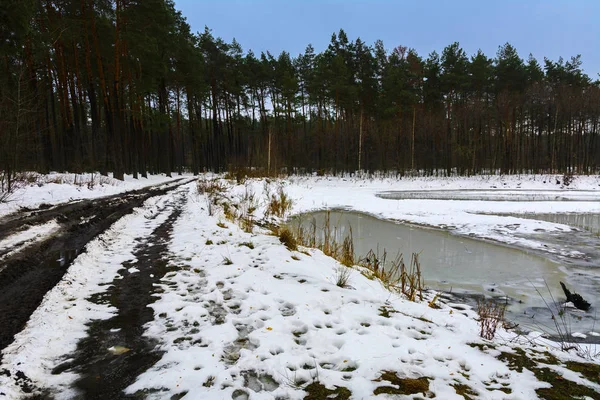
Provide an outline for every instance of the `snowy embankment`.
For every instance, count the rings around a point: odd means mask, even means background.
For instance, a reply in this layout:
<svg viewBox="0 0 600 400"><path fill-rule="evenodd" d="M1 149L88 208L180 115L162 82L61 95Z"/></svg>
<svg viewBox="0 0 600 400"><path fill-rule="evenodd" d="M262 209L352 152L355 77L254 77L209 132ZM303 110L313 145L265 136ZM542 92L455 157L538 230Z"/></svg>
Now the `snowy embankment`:
<svg viewBox="0 0 600 400"><path fill-rule="evenodd" d="M22 207L34 208L44 204L56 204L76 200L96 198L120 193L170 181L182 177L174 174L172 179L163 174L157 175L150 175L146 178L133 179L132 175L125 175L124 181L113 179L110 174L106 177L99 174L84 174L52 173L45 175L33 173L27 175L30 182L25 184L9 196L5 203L0 203L0 216L17 211Z"/></svg>
<svg viewBox="0 0 600 400"><path fill-rule="evenodd" d="M514 352L509 343L531 341L500 329L496 341L478 347L473 343L482 343L475 312L467 306L440 303L440 310L428 306L434 294L427 294L424 302L412 303L385 289L378 281L369 279L354 269L347 288L337 287L336 280L340 264L317 250L290 251L266 231L247 233L221 217L207 215L207 199L199 196L199 202L189 202L179 222L175 225L170 250L178 270L166 275L160 288L165 291L153 305L156 320L148 324L147 335L161 341L160 350L165 352L161 360L128 389L129 394L155 389L155 398L167 398L173 394L186 393L185 399L266 399L279 398L302 399L310 390L310 383L319 382L333 392L337 386L351 392L351 398L362 399L373 398L376 393L416 393L447 399L462 399L462 392L488 399L519 398L537 398L536 389L550 386L526 370L516 371L501 360L506 354ZM427 381L427 389L422 391L395 387L412 379ZM575 376L573 380L598 390L600 387ZM385 381L391 376L398 376L398 382ZM571 373L566 368L556 367L560 373ZM555 352L560 358L572 356ZM533 356L537 350L528 350Z"/></svg>
<svg viewBox="0 0 600 400"><path fill-rule="evenodd" d="M543 175L499 176L485 176L438 178L430 177L397 179L393 178L373 179L322 177L291 177L284 181L286 191L294 201L293 213L301 213L318 210L340 208L367 213L380 218L400 221L445 229L455 234L472 236L547 252L562 253L562 249L547 247L541 242L523 236L545 232L567 232L573 229L565 225L510 216L490 215L496 214L549 213L600 213L600 176L576 176L568 187L563 185L563 177L559 175ZM377 194L396 191L448 191L485 191L487 195L534 194L539 196L558 197L565 199L585 199L589 201L499 201L414 199L396 200L380 198ZM263 192L264 180L255 180L248 183L257 194ZM239 194L246 190L242 184L234 190Z"/></svg>

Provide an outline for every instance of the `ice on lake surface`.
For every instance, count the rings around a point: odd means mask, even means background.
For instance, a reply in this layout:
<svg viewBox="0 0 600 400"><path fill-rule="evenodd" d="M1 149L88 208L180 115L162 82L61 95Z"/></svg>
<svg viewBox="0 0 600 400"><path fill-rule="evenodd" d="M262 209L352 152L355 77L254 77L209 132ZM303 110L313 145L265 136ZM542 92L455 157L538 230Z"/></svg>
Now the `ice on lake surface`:
<svg viewBox="0 0 600 400"><path fill-rule="evenodd" d="M417 199L438 200L463 200L486 201L516 201L514 202L531 201L600 201L600 196L598 191L588 190L575 190L571 191L563 190L532 190L498 189L489 190L471 189L465 189L461 190L431 190L409 191L387 191L378 193L377 196L384 199L397 200Z"/></svg>
<svg viewBox="0 0 600 400"><path fill-rule="evenodd" d="M598 213L538 213L516 214L502 214L500 215L522 218L538 220L566 225L577 228L586 230L596 234L600 234L600 204Z"/></svg>
<svg viewBox="0 0 600 400"><path fill-rule="evenodd" d="M387 260L393 260L398 252L403 253L406 265L410 261L411 253L420 253L419 258L426 286L434 289L471 294L483 294L495 297L506 296L510 297L509 316L524 326L528 323L532 313L540 314L544 313L545 304L542 295L552 304L549 289L556 300L565 298L558 281L563 281L569 285L578 280L564 264L539 255L514 248L454 235L443 231L407 225L379 219L362 213L346 211L329 211L330 225L336 234L339 244L352 230L355 252L358 257L366 255L369 250L379 249L380 256L387 249ZM311 229L312 224L316 224L318 230L324 226L328 214L326 210L295 216L290 222L293 227L301 224L307 229ZM580 331L592 330L594 324L591 316L578 321ZM596 287L588 287L582 294L598 291ZM577 287L571 287L577 292Z"/></svg>

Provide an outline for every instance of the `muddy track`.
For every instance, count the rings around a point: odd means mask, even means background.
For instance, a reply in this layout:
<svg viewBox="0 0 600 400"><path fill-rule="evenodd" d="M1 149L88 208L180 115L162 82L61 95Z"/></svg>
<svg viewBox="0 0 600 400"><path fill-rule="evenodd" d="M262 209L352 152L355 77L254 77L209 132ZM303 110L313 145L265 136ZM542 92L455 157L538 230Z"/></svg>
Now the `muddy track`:
<svg viewBox="0 0 600 400"><path fill-rule="evenodd" d="M57 234L34 244L4 260L0 266L0 340L0 351L12 342L15 334L21 331L30 316L40 304L45 294L59 282L73 260L88 242L111 226L116 221L136 208L142 206L145 201L151 197L163 195L188 181L181 181L172 184L142 189L124 194L59 206L49 210L40 211L23 218L21 223L31 224L34 219L38 224L56 218L61 226ZM4 221L8 224L14 223Z"/></svg>
<svg viewBox="0 0 600 400"><path fill-rule="evenodd" d="M175 203L165 206L172 209L168 218L147 237L139 239L139 243L134 250L135 262L127 262L119 272L120 276L112 282L107 291L92 297L91 301L107 303L118 309L118 314L107 320L95 320L89 324L87 337L79 342L75 353L67 357L70 361L55 368L53 373L74 372L80 374L81 378L74 385L79 392L77 398L105 400L127 398L122 391L134 382L135 378L150 367L160 359L161 353L155 350L156 342L143 336L145 324L153 319L153 311L148 305L156 300L155 285L169 271L168 260L168 247L174 223L181 214L181 208L185 200L183 196L175 199ZM138 271L129 273L131 267L135 267ZM120 350L110 352L111 348Z"/></svg>
<svg viewBox="0 0 600 400"><path fill-rule="evenodd" d="M88 215L92 214L95 207L100 203L119 201L123 201L143 195L153 191L159 191L167 187L181 184L184 178L180 178L169 182L153 185L138 189L117 194L93 199L79 200L71 202L54 205L41 204L37 209L22 208L21 211L9 214L0 218L0 240L10 235L21 231L30 226L39 225L55 219L59 222L69 220L72 214Z"/></svg>

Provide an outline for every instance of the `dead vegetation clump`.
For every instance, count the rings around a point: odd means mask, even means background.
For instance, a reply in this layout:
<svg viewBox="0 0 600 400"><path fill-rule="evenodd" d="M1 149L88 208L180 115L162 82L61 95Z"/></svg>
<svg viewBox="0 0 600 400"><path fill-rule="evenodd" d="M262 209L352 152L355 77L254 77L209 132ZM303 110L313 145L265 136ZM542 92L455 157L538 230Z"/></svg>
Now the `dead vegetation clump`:
<svg viewBox="0 0 600 400"><path fill-rule="evenodd" d="M351 272L351 266L358 265L364 268L363 274L370 279L378 279L389 290L400 292L411 301L423 300L423 290L424 286L418 254L413 253L408 268L405 264L401 253L391 262L387 263L387 253L384 249L382 256L371 250L364 257L356 259L352 228L340 243L340 235L337 227L332 227L330 211L327 213L323 227L318 227L314 218L307 228L302 222L297 224L293 232L289 228L285 227L285 236L292 236L296 244L306 247L319 249L326 255L335 259ZM336 285L339 280L346 287L347 276L339 268L336 272Z"/></svg>
<svg viewBox="0 0 600 400"><path fill-rule="evenodd" d="M238 223L243 230L248 233L252 233L255 222L255 213L258 208L258 201L254 193L251 188L247 185L243 194L239 198L237 205L238 213L237 217Z"/></svg>
<svg viewBox="0 0 600 400"><path fill-rule="evenodd" d="M29 175L25 174L17 174L13 173L4 171L0 171L0 203L7 202L14 193L16 191L35 181L31 182L27 179ZM32 174L31 177L36 177L36 175Z"/></svg>
<svg viewBox="0 0 600 400"><path fill-rule="evenodd" d="M382 282L388 290L401 292L408 300L412 301L423 300L422 290L424 285L417 253L413 253L411 257L411 262L407 268L404 262L403 254L399 253L388 265L387 260L387 253L385 249L381 257L371 249L367 255L359 260L359 264L366 269L366 276L371 279L376 279Z"/></svg>
<svg viewBox="0 0 600 400"><path fill-rule="evenodd" d="M205 194L210 197L218 194L222 194L226 190L225 186L221 183L219 179L198 179L197 184L197 192L200 194Z"/></svg>
<svg viewBox="0 0 600 400"><path fill-rule="evenodd" d="M281 243L285 245L290 251L296 251L298 248L298 243L292 231L287 227L284 227L280 229L279 228L278 235Z"/></svg>
<svg viewBox="0 0 600 400"><path fill-rule="evenodd" d="M350 277L351 277L352 269L346 266L342 265L341 265L336 269L335 273L335 277L336 285L337 286L341 288L345 288L349 287Z"/></svg>
<svg viewBox="0 0 600 400"><path fill-rule="evenodd" d="M274 171L270 173L264 168L249 167L235 166L230 166L227 172L224 177L226 180L234 181L238 184L245 184L248 179L255 178L281 177L285 177L287 175L280 172L282 171Z"/></svg>
<svg viewBox="0 0 600 400"><path fill-rule="evenodd" d="M426 395L429 391L429 384L430 378L426 377L414 378L400 378L394 371L383 371L380 377L373 382L381 382L386 381L390 383L391 385L377 387L374 391L374 395L386 394L395 395L410 395L421 394Z"/></svg>
<svg viewBox="0 0 600 400"><path fill-rule="evenodd" d="M272 216L280 218L285 219L292 208L293 204L292 200L289 196L285 191L281 184L275 192L276 193L271 193L267 182L265 185L265 191L267 199L267 204L265 213L265 217L268 218Z"/></svg>
<svg viewBox="0 0 600 400"><path fill-rule="evenodd" d="M495 336L496 331L499 325L503 324L506 305L500 304L492 299L486 300L479 300L477 304L477 311L479 316L480 336L481 337L487 340L492 340Z"/></svg>
<svg viewBox="0 0 600 400"><path fill-rule="evenodd" d="M350 228L350 234L344 238L344 240L342 243L339 260L344 266L349 267L355 265L355 256L353 239L352 235L352 231Z"/></svg>

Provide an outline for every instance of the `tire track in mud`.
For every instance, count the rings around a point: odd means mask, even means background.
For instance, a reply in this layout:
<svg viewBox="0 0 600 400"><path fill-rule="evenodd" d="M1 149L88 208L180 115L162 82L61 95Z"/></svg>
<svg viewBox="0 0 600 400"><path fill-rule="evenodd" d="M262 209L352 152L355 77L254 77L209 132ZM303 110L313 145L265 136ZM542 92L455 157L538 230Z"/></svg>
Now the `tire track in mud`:
<svg viewBox="0 0 600 400"><path fill-rule="evenodd" d="M173 269L166 258L169 254L168 247L174 224L180 216L187 197L183 194L165 207L162 212L171 209L169 217L146 238L141 238L133 253L137 261L124 263L118 278L114 279L107 291L94 296L90 301L107 303L118 309L117 314L106 320L96 320L90 323L88 329L88 336L80 341L74 354L67 357L70 361L58 366L53 370L53 374L76 373L81 376L73 385L79 394L77 398L102 400L129 398L123 392L139 375L157 362L163 356L160 351L154 350L158 342L143 336L145 324L154 318L153 309L147 306L156 300L157 284L166 273Z"/></svg>
<svg viewBox="0 0 600 400"><path fill-rule="evenodd" d="M87 243L110 227L115 222L138 207L142 206L146 200L152 197L164 195L185 183L185 180L156 188L148 188L125 194L58 207L42 217L38 215L36 221L40 223L55 218L62 225L58 233L32 245L12 256L5 259L0 267L0 340L0 351L12 342L15 334L21 331L31 315L41 303L46 293L60 281L71 264ZM3 359L0 352L0 363Z"/></svg>
<svg viewBox="0 0 600 400"><path fill-rule="evenodd" d="M0 241L8 236L21 231L28 227L42 224L54 219L61 221L68 221L74 214L81 215L92 215L95 207L108 202L125 202L132 198L155 191L159 191L174 185L179 186L184 179L184 177L167 182L148 186L142 188L107 196L90 199L77 200L65 203L61 203L53 205L45 204L40 204L37 209L32 209L25 207L19 211L0 217Z"/></svg>

